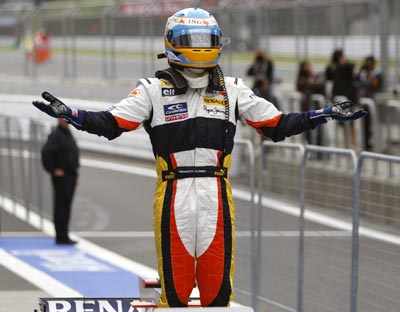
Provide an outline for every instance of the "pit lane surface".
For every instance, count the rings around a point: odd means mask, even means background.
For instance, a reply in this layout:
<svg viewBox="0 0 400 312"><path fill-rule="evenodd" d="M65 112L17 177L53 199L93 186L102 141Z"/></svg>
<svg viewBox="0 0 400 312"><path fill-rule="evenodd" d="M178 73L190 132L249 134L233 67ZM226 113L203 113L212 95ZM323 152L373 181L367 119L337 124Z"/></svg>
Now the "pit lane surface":
<svg viewBox="0 0 400 312"><path fill-rule="evenodd" d="M74 209L72 224L75 231L81 231L83 236L97 244L149 266L156 268L154 245L152 235L152 197L154 185L154 178L131 174L93 167L83 166L81 173L81 178ZM305 261L305 311L347 311L349 306L351 253L351 238L345 233L310 222L306 222ZM260 305L269 311L293 311L296 303L296 291L298 238L296 234L298 227L297 218L265 208L263 221L265 234L262 241ZM390 298L396 298L396 285L400 286L398 261L396 255L397 247L361 237L361 245L369 247L361 250L362 261L360 286L362 298L361 303L362 311L396 311L396 301ZM250 304L251 279L250 270L250 238L246 233L250 228L250 203L246 201L236 200L236 216L238 232L236 266L236 300L244 304ZM390 271L395 274L380 274L385 266L376 257L375 250L381 250L387 261L392 264ZM377 306L370 294L375 294L377 298L389 298ZM370 279L381 284L381 289L376 288L375 284L368 285ZM132 166L147 166L143 162ZM315 231L322 231L319 236Z"/></svg>
<svg viewBox="0 0 400 312"><path fill-rule="evenodd" d="M130 167L149 170L152 164L130 160L124 160L99 156L95 160L91 154L91 158L84 157L78 191L73 210L72 229L83 237L105 248L156 269L155 251L152 234L152 197L155 179L147 175L135 174L112 169L113 164L122 163ZM348 232L330 228L311 222L306 222L305 257L305 303L306 311L348 311L349 301L351 254L351 240ZM263 235L261 247L261 290L259 301L261 308L270 311L294 311L296 304L297 255L298 247L298 218L274 210L264 209L263 224ZM400 286L398 260L398 247L362 237L360 245L369 247L361 250L362 261L360 287L362 291L361 311L397 311L395 289ZM236 199L236 216L238 235L235 280L236 301L245 304L250 304L251 279L250 268L250 213L251 207L250 202ZM8 230L25 230L19 221L4 219ZM43 208L47 218L51 218L51 201L49 192ZM385 263L380 262L377 250L385 255ZM385 298L383 302L375 303L371 293L378 298ZM108 168L102 167L98 160L108 163ZM21 177L15 177L17 184L21 182ZM376 288L376 284L381 284L382 288Z"/></svg>
<svg viewBox="0 0 400 312"><path fill-rule="evenodd" d="M74 230L87 231L94 230L99 231L152 231L152 199L154 184L154 179L111 171L84 167L81 173L81 181L74 212ZM267 238L263 240L265 253L263 259L264 287L262 297L285 303L285 310L289 311L295 306L296 290L295 292L297 241L296 237L286 238ZM152 237L86 237L90 240L104 247L155 268L156 264L155 249ZM248 294L250 290L250 241L249 237L239 238L237 242L236 281L237 293L237 299L240 303L249 304L250 300ZM297 219L276 212L270 211L266 216L267 221L264 230L297 230ZM236 200L236 217L238 231L250 230L250 202ZM281 308L268 304L271 311L282 311ZM311 224L308 229L321 229L321 225ZM79 206L79 201L92 203L83 208ZM274 250L274 254L270 254L265 250L268 245L268 249ZM89 224L88 220L94 221Z"/></svg>

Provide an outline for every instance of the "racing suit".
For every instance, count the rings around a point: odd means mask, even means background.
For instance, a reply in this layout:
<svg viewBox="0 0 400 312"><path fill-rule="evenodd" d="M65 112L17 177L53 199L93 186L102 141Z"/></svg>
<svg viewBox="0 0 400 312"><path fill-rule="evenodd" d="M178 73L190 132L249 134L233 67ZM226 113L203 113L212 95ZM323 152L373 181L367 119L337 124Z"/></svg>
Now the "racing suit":
<svg viewBox="0 0 400 312"><path fill-rule="evenodd" d="M227 306L231 298L234 266L235 230L234 206L228 172L230 166L236 123L239 118L275 141L282 140L286 137L314 128L321 122L310 119L306 113L281 114L272 104L257 96L238 78L224 77L225 88L177 89L170 81L156 78L141 79L131 94L107 112L83 112L82 129L112 139L118 136L123 132L133 130L143 124L150 135L157 168L157 183L154 199L154 225L159 272L162 289L160 304L164 306L186 306L196 281L199 289L202 306ZM230 103L228 112L225 105L226 96Z"/></svg>

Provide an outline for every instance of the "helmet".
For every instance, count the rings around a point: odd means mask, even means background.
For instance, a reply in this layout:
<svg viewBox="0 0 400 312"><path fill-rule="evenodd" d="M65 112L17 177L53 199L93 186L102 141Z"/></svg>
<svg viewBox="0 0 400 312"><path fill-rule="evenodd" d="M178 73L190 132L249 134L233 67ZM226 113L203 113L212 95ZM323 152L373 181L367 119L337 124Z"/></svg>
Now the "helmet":
<svg viewBox="0 0 400 312"><path fill-rule="evenodd" d="M183 67L207 69L215 67L218 63L222 47L222 32L215 18L208 12L199 8L187 8L177 12L172 16L168 18L165 30L165 55L171 65L177 65Z"/></svg>

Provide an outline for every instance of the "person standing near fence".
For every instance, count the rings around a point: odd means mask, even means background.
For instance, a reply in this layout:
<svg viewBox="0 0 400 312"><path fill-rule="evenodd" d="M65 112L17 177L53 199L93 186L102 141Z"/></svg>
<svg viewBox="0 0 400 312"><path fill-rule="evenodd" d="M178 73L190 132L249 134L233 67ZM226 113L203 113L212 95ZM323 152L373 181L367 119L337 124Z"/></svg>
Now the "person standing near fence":
<svg viewBox="0 0 400 312"><path fill-rule="evenodd" d="M34 106L51 116L64 118L78 129L113 139L125 132L135 130L142 124L150 135L155 158L158 178L154 199L154 227L161 287L160 306L184 307L188 305L189 297L196 281L200 294L201 306L228 306L232 297L235 241L235 219L233 199L229 175L237 121L241 119L264 135L275 141L281 141L286 137L298 134L326 123L328 119L351 120L364 117L365 111L350 111L351 103L347 101L315 111L300 113L282 113L271 103L253 93L240 78L224 77L222 70L218 64L224 42L221 30L213 15L199 8L188 8L178 12L167 20L165 32L165 53L159 55L167 58L169 67L155 73L155 77L140 79L137 87L130 92L129 96L108 110L97 112L72 109L48 92L43 92L42 96L46 102L34 101Z"/></svg>
<svg viewBox="0 0 400 312"><path fill-rule="evenodd" d="M55 240L56 244L62 244L69 245L77 243L69 238L69 225L71 213L71 208L78 178L79 162L79 150L75 140L69 128L69 124L62 118L58 118L58 124L49 135L47 140L42 149L42 162L45 169L51 176L51 180L53 189L53 218L56 235Z"/></svg>
<svg viewBox="0 0 400 312"><path fill-rule="evenodd" d="M376 60L373 55L366 57L359 71L357 76L357 80L359 85L359 98L369 98L375 101L375 94L382 89L383 80L381 72L376 70ZM366 150L372 150L373 146L371 140L373 134L372 131L372 117L369 113L363 121L363 129L364 133L363 138L363 148ZM365 106L364 109L370 113L368 106Z"/></svg>
<svg viewBox="0 0 400 312"><path fill-rule="evenodd" d="M272 60L261 50L257 50L255 53L254 61L248 69L246 75L254 77L253 87L252 88L253 90L258 89L264 80L268 82L271 89L274 81L274 64Z"/></svg>
<svg viewBox="0 0 400 312"><path fill-rule="evenodd" d="M357 105L358 100L356 84L355 65L347 60L342 49L338 49L333 52L331 62L327 67L325 73L326 83L332 82L331 98L333 102L336 99L346 98ZM347 124L339 123L343 129L344 146L347 148L356 148L356 132L354 123ZM349 137L351 140L349 143Z"/></svg>
<svg viewBox="0 0 400 312"><path fill-rule="evenodd" d="M301 95L301 111L306 112L312 109L320 109L323 107L316 107L312 101L312 94L318 94L325 95L324 86L319 77L314 71L312 65L309 61L305 60L300 63L296 82L296 89ZM312 140L312 135L311 131L306 131L305 136L306 142L309 144L323 145L322 139L323 137L321 128L318 128L317 131L316 140Z"/></svg>

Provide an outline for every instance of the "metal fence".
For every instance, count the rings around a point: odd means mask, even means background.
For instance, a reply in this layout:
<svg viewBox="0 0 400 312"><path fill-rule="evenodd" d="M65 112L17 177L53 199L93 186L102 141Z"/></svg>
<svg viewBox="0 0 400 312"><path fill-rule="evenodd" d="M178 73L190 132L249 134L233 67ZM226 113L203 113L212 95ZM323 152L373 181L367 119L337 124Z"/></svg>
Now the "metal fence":
<svg viewBox="0 0 400 312"><path fill-rule="evenodd" d="M51 3L42 6L16 9L0 9L0 42L3 52L14 56L14 68L9 67L10 72L33 76L44 75L70 77L95 77L136 79L135 75L145 76L152 75L159 64L156 60L156 54L162 51L162 36L166 18L181 8L199 6L211 10L219 21L226 36L231 39L231 43L224 52L223 64L228 74L244 76L246 68L244 61L248 63L253 57L248 53L259 47L275 57L277 62L283 65L278 68L279 76L293 81L298 61L309 57L320 70L323 64L327 63L334 48L343 47L350 58L358 61L371 54L381 59L381 66L389 81L398 83L400 75L400 53L399 28L400 5L394 0L335 0L319 1L309 0L287 1L249 1L245 3L238 1L192 1L188 0L150 1L139 0L123 2L118 4L91 5L82 3L78 5ZM36 44L35 33L41 29L50 34L53 48L53 58L51 62L39 66L25 57ZM16 61L21 64L15 66Z"/></svg>
<svg viewBox="0 0 400 312"><path fill-rule="evenodd" d="M323 73L333 49L341 47L358 68L365 56L372 54L378 58L386 79L388 91L376 100L376 110L371 109L371 115L378 116L378 127L373 127L374 135L381 131L384 138L377 137L373 151L378 152L397 153L400 133L397 121L400 115L399 95L392 92L400 80L400 2L393 0L349 0L249 1L245 4L238 1L194 1L190 0L150 1L138 0L114 3L102 1L95 5L82 3L74 5L56 1L42 6L13 9L0 8L0 66L6 83L12 75L24 79L31 77L35 83L30 92L37 92L41 77L47 89L47 82L60 82L65 93L74 88L64 83L76 79L93 89L74 90L74 96L98 96L100 89L114 89L114 84L122 83L127 90L133 86L139 78L153 76L155 71L166 66L166 61L156 59L157 54L163 51L163 32L167 17L180 8L194 6L201 6L213 12L231 43L223 51L221 62L226 75L246 77L247 70L253 59L253 51L258 48L268 52L275 62L276 80L284 82L274 87L284 111L299 111L301 107L294 91L299 62L307 58L314 66L316 72ZM35 36L42 30L50 35L51 60L40 64L32 61L34 50L41 47ZM340 143L336 139L343 131L341 126L330 132L331 142L326 132L317 134L326 145L342 146L351 131L347 131ZM0 90L6 93L15 87L5 83ZM103 84L96 84L100 78ZM293 142L300 142L297 137Z"/></svg>
<svg viewBox="0 0 400 312"><path fill-rule="evenodd" d="M257 300L255 306L262 310L283 311L396 311L399 302L395 293L399 283L397 261L400 239L398 211L400 192L400 157L389 156L364 152L358 157L352 150L293 144L263 142L262 165L259 178L259 206L257 232L258 248L258 257L262 269L259 274L261 281L254 295ZM268 238L265 232L266 228L277 230L272 239ZM292 218L282 218L289 214Z"/></svg>
<svg viewBox="0 0 400 312"><path fill-rule="evenodd" d="M358 156L351 150L285 143L263 142L260 157L255 155L252 144L248 141L237 140L234 158L247 166L240 166L232 182L240 184L249 190L237 195L237 251L236 270L244 272L234 285L239 302L251 305L258 311L345 311L358 312L396 311L399 305L398 290L400 285L398 259L400 251L400 157L363 152ZM15 213L19 203L26 207L31 218L36 217L39 227L43 217L51 219L50 187L42 169L40 158L40 149L47 134L47 127L36 121L0 116L0 205ZM7 230L7 220L0 219L1 230ZM258 191L255 195L256 180ZM249 168L242 173L243 167Z"/></svg>
<svg viewBox="0 0 400 312"><path fill-rule="evenodd" d="M1 205L5 207L4 201L10 201L13 205L12 210L14 214L18 214L17 205L19 204L25 207L27 212L26 220L36 219L36 224L42 225L42 217L48 218L52 215L51 208L51 200L49 192L50 187L46 176L42 168L41 162L40 151L46 137L45 127L38 123L27 120L21 120L5 116L0 116L0 195L2 198ZM7 228L8 224L4 221L0 223L0 228L5 231L12 230Z"/></svg>
<svg viewBox="0 0 400 312"><path fill-rule="evenodd" d="M359 230L360 234L359 240L355 246L353 258L356 265L353 272L355 282L353 292L353 301L354 311L394 311L398 310L400 303L398 292L400 285L398 260L400 255L399 227L400 223L400 158L379 154L365 152L359 157L357 171L355 176L356 188L356 199L353 213L359 217L358 223L355 230ZM371 237L379 238L375 240L367 239ZM358 240L358 236L356 232L354 237ZM382 295L376 296L377 292ZM381 233L382 229L385 234Z"/></svg>

